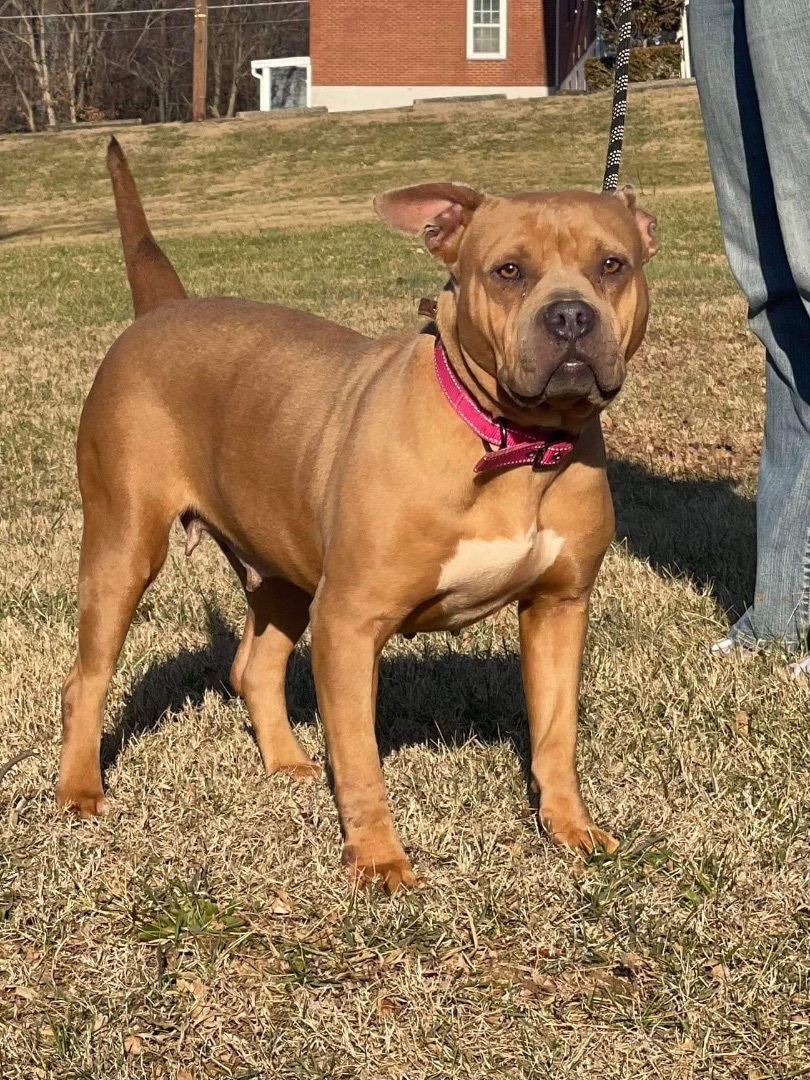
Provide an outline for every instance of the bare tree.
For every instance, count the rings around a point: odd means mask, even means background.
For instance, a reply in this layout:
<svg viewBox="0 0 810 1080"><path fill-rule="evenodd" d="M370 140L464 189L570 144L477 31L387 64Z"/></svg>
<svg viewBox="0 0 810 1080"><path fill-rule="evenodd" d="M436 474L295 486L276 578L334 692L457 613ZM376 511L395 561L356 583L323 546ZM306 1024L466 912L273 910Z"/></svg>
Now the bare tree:
<svg viewBox="0 0 810 1080"><path fill-rule="evenodd" d="M151 7L161 9L139 17L141 24L137 29L133 26L125 41L107 56L107 63L119 71L119 80L128 76L149 103L142 114L144 119L166 122L188 118L189 89L184 84L191 81L191 34L190 23L185 13L175 13L164 9L177 7L177 0L155 0Z"/></svg>
<svg viewBox="0 0 810 1080"><path fill-rule="evenodd" d="M111 17L96 14L94 0L61 0L60 11L70 16L61 25L64 48L60 49L64 65L64 92L70 122L75 123L84 118L88 100L88 86L93 74L98 54L106 47ZM122 0L112 0L105 8L113 11L122 6Z"/></svg>
<svg viewBox="0 0 810 1080"><path fill-rule="evenodd" d="M17 115L21 112L29 131L36 131L35 103L37 96L32 72L28 61L25 43L14 37L0 34L0 63L9 79L0 81L0 128L11 129L17 126Z"/></svg>
<svg viewBox="0 0 810 1080"><path fill-rule="evenodd" d="M53 13L53 3L49 0L5 0L0 13L15 15L16 19L2 23L4 38L10 38L22 49L12 52L24 57L33 72L39 98L46 114L48 127L57 128L56 106L53 92L54 82L52 67L54 61L52 43L53 36L45 16Z"/></svg>

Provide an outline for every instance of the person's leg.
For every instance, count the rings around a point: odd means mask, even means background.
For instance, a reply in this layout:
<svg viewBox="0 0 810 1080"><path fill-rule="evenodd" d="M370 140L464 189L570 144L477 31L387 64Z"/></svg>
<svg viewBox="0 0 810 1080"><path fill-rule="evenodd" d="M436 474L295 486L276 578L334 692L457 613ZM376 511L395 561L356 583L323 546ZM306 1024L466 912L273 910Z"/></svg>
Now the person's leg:
<svg viewBox="0 0 810 1080"><path fill-rule="evenodd" d="M758 509L767 537L764 585L780 585L773 600L775 630L790 644L803 644L810 626L810 203L808 199L810 128L810 20L805 0L746 0L745 12L748 47L756 87L777 212L794 287L781 293L781 278L770 288L765 310L752 314L755 325L766 324L775 345L770 349L767 413Z"/></svg>
<svg viewBox="0 0 810 1080"><path fill-rule="evenodd" d="M796 216L780 220L781 200L797 152L782 157L784 140L794 138L806 148L810 130L805 117L803 131L772 132L773 99L800 93L800 75L777 62L778 76L771 68L772 51L762 43L779 19L775 7L799 7L797 0L692 0L690 7L690 37L724 239L731 268L749 301L750 325L766 347L766 423L757 502L757 571L754 603L731 631L730 640L744 644L779 641L794 649L803 643L810 618L810 399L810 321L788 256L802 249L791 230ZM755 65L748 47L753 34Z"/></svg>

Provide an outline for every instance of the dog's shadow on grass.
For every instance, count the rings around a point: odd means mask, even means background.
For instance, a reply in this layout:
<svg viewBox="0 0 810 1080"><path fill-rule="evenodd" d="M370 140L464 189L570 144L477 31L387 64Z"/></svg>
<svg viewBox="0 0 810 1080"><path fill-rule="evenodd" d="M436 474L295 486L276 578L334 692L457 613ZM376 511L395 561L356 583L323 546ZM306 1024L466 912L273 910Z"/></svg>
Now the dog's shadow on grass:
<svg viewBox="0 0 810 1080"><path fill-rule="evenodd" d="M377 737L381 755L385 757L403 747L423 744L462 745L473 738L488 744L510 742L526 767L528 740L525 706L518 655L498 649L491 652L465 653L452 642L443 647L442 639L433 635L433 641L426 640L424 649L388 651L381 658L377 712ZM309 648L298 649L292 660L288 677L288 703L293 723L310 721L315 715L316 701L310 666Z"/></svg>
<svg viewBox="0 0 810 1080"><path fill-rule="evenodd" d="M381 660L376 732L383 758L403 746L421 744L461 745L473 737L485 742L510 741L527 770L528 739L518 657L499 651L488 654L466 654L435 639L428 649L386 653ZM229 673L239 638L215 605L206 606L209 644L197 650L184 650L150 667L132 689L113 729L103 736L101 756L103 770L111 767L132 739L156 730L187 706L201 706L207 693L216 693L226 700L235 698L229 682ZM308 645L298 647L288 666L287 700L292 723L315 723L317 706ZM250 732L248 717L245 709L243 722Z"/></svg>
<svg viewBox="0 0 810 1080"><path fill-rule="evenodd" d="M753 501L739 494L732 479L714 478L671 479L651 472L637 464L618 460L610 462L609 471L617 514L617 534L632 553L648 561L660 573L670 576L687 576L699 586L707 587L732 619L743 611L753 588L755 521ZM378 740L383 757L406 745L431 744L461 745L472 737L487 743L507 741L513 745L528 778L528 738L518 656L499 651L470 654L436 642L426 649L386 653L381 663L378 709ZM206 694L213 692L228 700L234 696L229 684L229 671L239 639L215 605L206 608L209 645L197 650L183 651L151 667L131 691L113 731L103 736L102 764L107 769L135 736L154 730L188 704L201 705ZM288 669L287 691L289 711L294 723L315 722L316 702L307 646L294 653Z"/></svg>
<svg viewBox="0 0 810 1080"><path fill-rule="evenodd" d="M650 471L636 463L613 459L608 468L617 519L617 536L633 554L648 561L655 570L667 576L688 577L697 585L708 589L732 621L742 614L753 596L756 546L754 501L739 493L736 482L726 477L690 477L674 479Z"/></svg>
<svg viewBox="0 0 810 1080"><path fill-rule="evenodd" d="M186 705L201 706L207 693L214 692L226 700L234 696L229 684L229 671L239 640L215 604L206 603L206 619L209 644L199 649L182 651L150 666L142 677L130 690L113 729L102 737L101 758L102 769L106 770L114 764L129 742L140 735L157 730L166 720L180 712Z"/></svg>

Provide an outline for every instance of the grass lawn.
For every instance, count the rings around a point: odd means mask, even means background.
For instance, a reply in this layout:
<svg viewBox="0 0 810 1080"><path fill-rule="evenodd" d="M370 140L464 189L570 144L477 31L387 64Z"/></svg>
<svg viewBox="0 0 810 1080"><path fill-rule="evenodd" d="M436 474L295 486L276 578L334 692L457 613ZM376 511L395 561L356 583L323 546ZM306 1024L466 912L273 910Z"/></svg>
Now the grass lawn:
<svg viewBox="0 0 810 1080"><path fill-rule="evenodd" d="M243 705L227 687L245 604L213 543L185 561L179 528L164 571L138 611L111 689L104 747L112 814L102 822L81 824L54 808L60 687L75 648L75 581L81 517L72 454L80 407L99 361L130 315L99 132L0 139L0 765L28 748L36 751L0 778L0 1077L5 1080L263 1078L682 1080L693 1078L786 1079L810 1074L809 690L784 678L780 657L710 661L704 648L742 608L752 588L755 478L762 423L763 360L723 257L695 92L678 88L631 95L626 172L661 221L662 251L650 268L653 311L648 339L606 424L619 526L596 591L581 699L581 769L588 803L624 841L616 858L577 859L548 845L527 807L524 773L527 737L511 609L454 639L437 634L391 644L382 668L379 733L393 812L426 889L391 899L374 890L353 894L341 869L337 815L327 784L264 778ZM143 129L122 135L155 227L191 292L245 295L304 307L371 332L418 324L415 300L440 288L443 276L417 244L392 235L371 219L370 196L379 189L427 178L463 180L493 190L599 184L610 103L605 96L425 108L410 113ZM299 738L319 760L324 755L305 643L290 664L289 701Z"/></svg>

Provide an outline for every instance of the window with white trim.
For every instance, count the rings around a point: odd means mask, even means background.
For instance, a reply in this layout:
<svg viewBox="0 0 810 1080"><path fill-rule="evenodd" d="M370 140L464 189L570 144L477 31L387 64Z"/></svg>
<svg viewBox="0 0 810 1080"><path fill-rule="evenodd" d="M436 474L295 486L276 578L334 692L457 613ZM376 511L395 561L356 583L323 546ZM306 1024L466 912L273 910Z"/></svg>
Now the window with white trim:
<svg viewBox="0 0 810 1080"><path fill-rule="evenodd" d="M504 59L506 55L506 12L507 0L468 0L467 11L467 59Z"/></svg>

